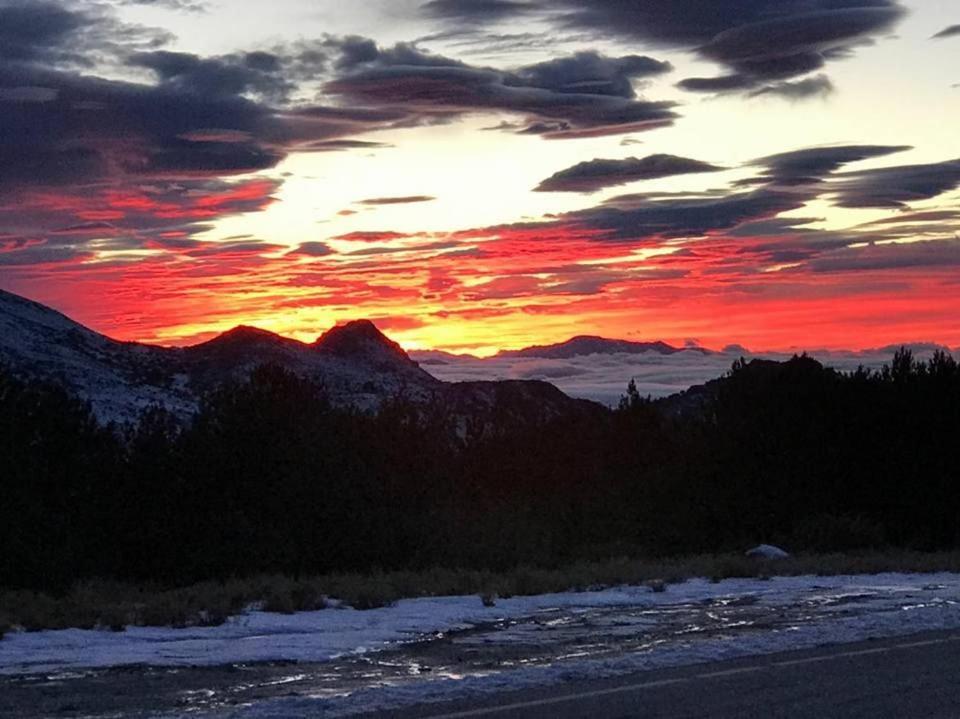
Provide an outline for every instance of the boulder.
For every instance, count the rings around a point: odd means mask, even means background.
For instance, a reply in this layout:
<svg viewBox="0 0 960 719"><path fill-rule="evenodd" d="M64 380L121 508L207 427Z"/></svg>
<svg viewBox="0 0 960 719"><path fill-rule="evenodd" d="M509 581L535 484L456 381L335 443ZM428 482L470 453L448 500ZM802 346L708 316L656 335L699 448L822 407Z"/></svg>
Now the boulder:
<svg viewBox="0 0 960 719"><path fill-rule="evenodd" d="M747 551L745 556L761 559L780 559L787 558L791 555L781 548L773 545L766 544L762 544Z"/></svg>

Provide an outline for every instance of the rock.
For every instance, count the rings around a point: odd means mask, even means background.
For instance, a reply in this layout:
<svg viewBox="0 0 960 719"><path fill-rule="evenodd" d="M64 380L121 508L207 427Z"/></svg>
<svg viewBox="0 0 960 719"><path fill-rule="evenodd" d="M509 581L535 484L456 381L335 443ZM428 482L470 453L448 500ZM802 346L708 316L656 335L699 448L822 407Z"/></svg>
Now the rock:
<svg viewBox="0 0 960 719"><path fill-rule="evenodd" d="M784 550L776 546L767 544L762 544L747 551L745 556L761 559L782 559L790 557L790 554Z"/></svg>
<svg viewBox="0 0 960 719"><path fill-rule="evenodd" d="M646 586L654 593L660 593L665 592L667 588L667 584L665 580L661 579L653 579L646 582Z"/></svg>

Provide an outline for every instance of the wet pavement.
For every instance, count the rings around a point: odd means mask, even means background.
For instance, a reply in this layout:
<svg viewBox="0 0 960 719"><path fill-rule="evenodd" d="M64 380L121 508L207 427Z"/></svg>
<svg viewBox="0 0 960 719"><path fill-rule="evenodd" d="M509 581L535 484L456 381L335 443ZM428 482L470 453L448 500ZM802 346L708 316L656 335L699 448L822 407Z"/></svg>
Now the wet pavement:
<svg viewBox="0 0 960 719"><path fill-rule="evenodd" d="M813 585L802 596L783 603L759 593L724 594L718 586L717 596L697 601L624 606L548 608L525 617L482 623L451 631L420 636L385 650L319 663L272 663L210 667L163 668L142 666L0 677L0 719L30 717L107 717L202 716L281 697L335 698L363 689L410 684L429 678L464 678L587 659L599 659L656 652L658 648L763 633L791 631L810 623L957 603L952 592L941 595L936 585L900 591L885 589L854 591L829 590Z"/></svg>

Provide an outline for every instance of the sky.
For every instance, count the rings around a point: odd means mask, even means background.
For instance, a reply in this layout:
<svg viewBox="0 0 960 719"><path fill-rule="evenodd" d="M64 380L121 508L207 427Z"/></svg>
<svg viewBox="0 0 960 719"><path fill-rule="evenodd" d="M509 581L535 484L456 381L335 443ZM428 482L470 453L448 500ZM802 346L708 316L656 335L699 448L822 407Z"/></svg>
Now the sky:
<svg viewBox="0 0 960 719"><path fill-rule="evenodd" d="M378 0L359 3L325 0L64 0L0 0L0 288L43 302L116 339L191 344L243 323L309 341L336 323L366 317L408 348L486 354L583 335L771 350L863 348L918 341L960 346L960 9L954 0Z"/></svg>

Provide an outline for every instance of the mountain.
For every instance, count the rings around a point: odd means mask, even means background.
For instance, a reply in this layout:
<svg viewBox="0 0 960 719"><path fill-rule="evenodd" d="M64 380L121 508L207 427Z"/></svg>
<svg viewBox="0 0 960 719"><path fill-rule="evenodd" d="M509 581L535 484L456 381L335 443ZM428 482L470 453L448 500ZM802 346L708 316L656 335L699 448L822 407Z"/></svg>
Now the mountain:
<svg viewBox="0 0 960 719"><path fill-rule="evenodd" d="M366 362L373 362L386 367L398 363L416 366L399 344L389 339L369 320L359 320L342 325L335 326L323 334L313 345L318 351L328 355L349 359L359 359Z"/></svg>
<svg viewBox="0 0 960 719"><path fill-rule="evenodd" d="M418 367L398 345L387 338L369 321L357 321L333 328L311 345L259 329L242 326L233 329L205 343L179 350L179 361L197 392L205 391L227 380L242 379L259 365L276 364L322 384L333 402L366 410L375 409L385 398L401 396L417 401L427 401L438 389L440 382Z"/></svg>
<svg viewBox="0 0 960 719"><path fill-rule="evenodd" d="M594 404L572 399L544 381L511 382L509 388L496 382L446 383L425 372L400 346L381 333L372 322L361 320L334 327L310 344L242 325L200 344L179 349L112 340L47 307L0 290L0 362L20 376L56 381L90 403L96 416L103 422L134 423L149 406L160 406L185 419L197 410L202 394L223 383L243 379L259 366L274 363L320 384L334 404L371 412L389 399L404 398L455 420L466 415L485 424L500 416L539 418L599 409Z"/></svg>
<svg viewBox="0 0 960 719"><path fill-rule="evenodd" d="M588 400L571 398L554 385L546 381L528 380L501 380L497 381L474 381L447 383L443 401L443 411L447 418L453 420L454 426L462 423L465 418L480 419L485 429L494 424L510 427L521 427L526 424L536 424L567 416L597 418L607 411L604 406Z"/></svg>
<svg viewBox="0 0 960 719"><path fill-rule="evenodd" d="M101 420L130 421L151 405L160 405L179 415L191 412L196 407L196 398L187 389L188 377L179 373L178 364L171 361L173 350L139 344L114 341L79 324L52 309L10 293L0 290L0 362L18 374L50 380L61 384L92 403L95 412Z"/></svg>
<svg viewBox="0 0 960 719"><path fill-rule="evenodd" d="M564 342L550 345L534 346L519 350L505 351L498 353L497 357L527 357L549 359L564 359L595 354L633 354L654 353L662 355L670 355L685 351L690 351L708 355L708 350L699 347L687 348L677 348L661 341L651 342L637 342L584 335L574 337Z"/></svg>
<svg viewBox="0 0 960 719"><path fill-rule="evenodd" d="M408 355L421 365L427 365L440 366L463 361L478 361L482 358L469 354L460 354L448 352L441 350L430 349L426 350L413 350Z"/></svg>
<svg viewBox="0 0 960 719"><path fill-rule="evenodd" d="M782 361L757 358L737 363L734 371L701 384L695 385L684 391L655 401L655 406L666 416L677 418L702 418L707 414L712 403L719 398L734 391L766 394L772 386L780 383L787 386L800 387L815 385L827 378L838 377L837 371L806 355L796 356Z"/></svg>

